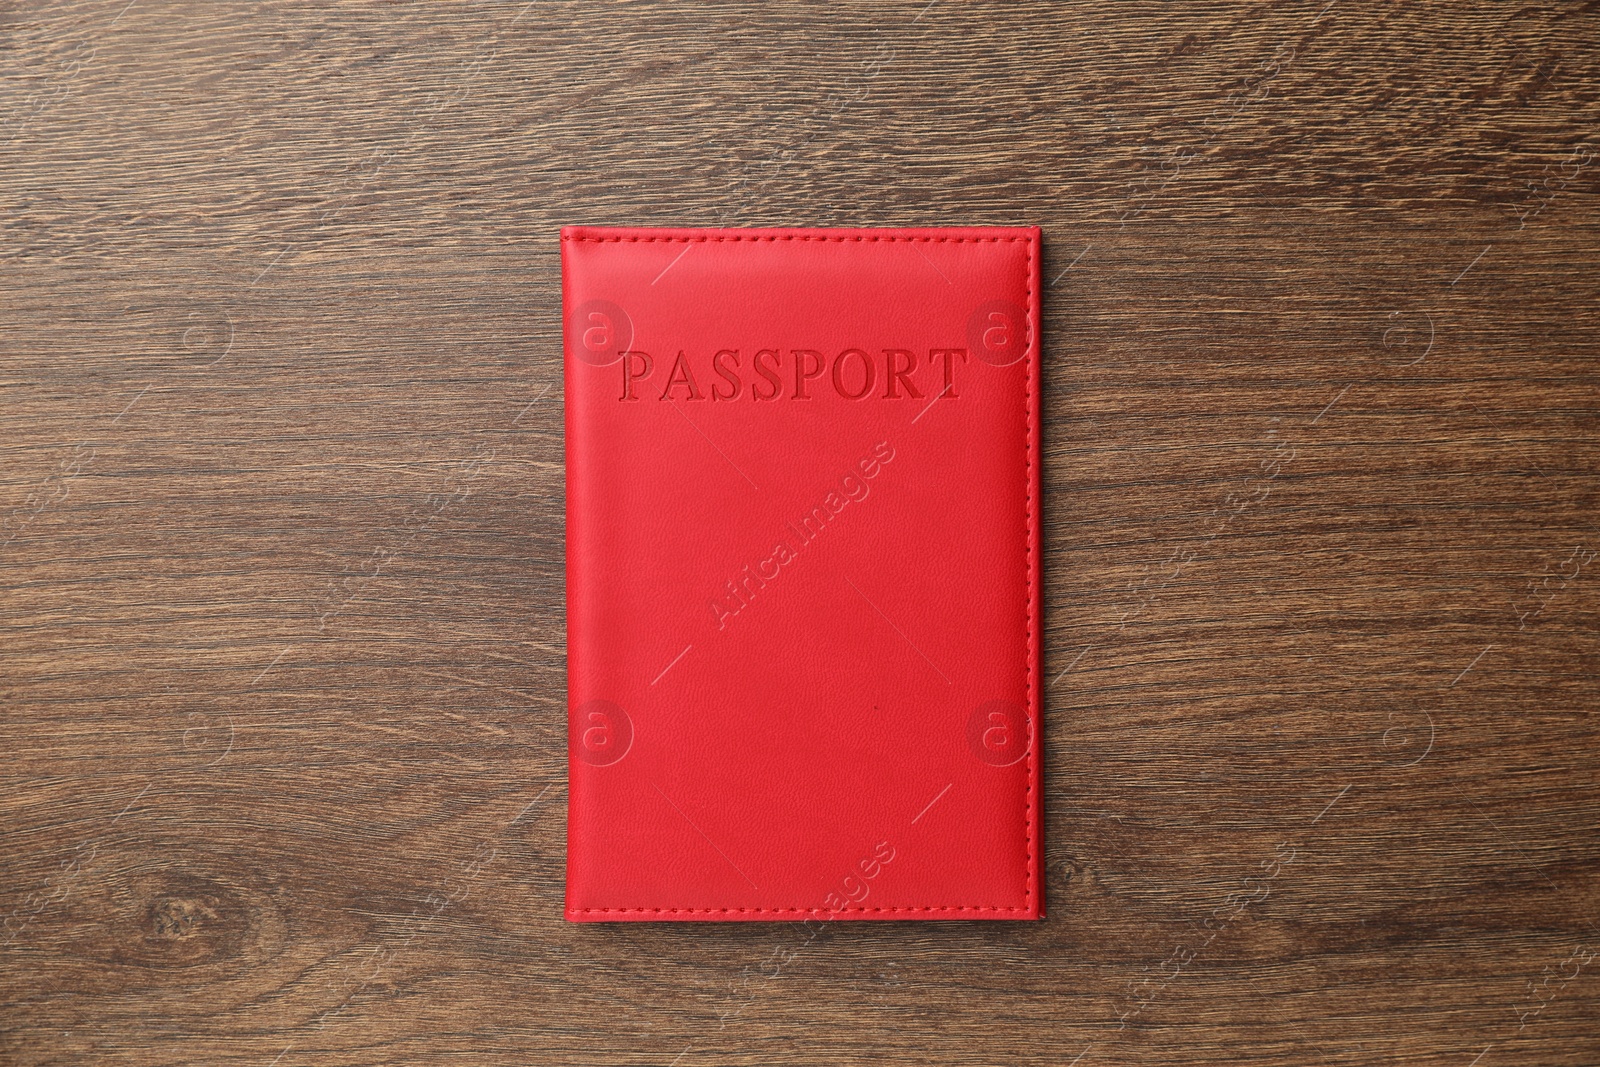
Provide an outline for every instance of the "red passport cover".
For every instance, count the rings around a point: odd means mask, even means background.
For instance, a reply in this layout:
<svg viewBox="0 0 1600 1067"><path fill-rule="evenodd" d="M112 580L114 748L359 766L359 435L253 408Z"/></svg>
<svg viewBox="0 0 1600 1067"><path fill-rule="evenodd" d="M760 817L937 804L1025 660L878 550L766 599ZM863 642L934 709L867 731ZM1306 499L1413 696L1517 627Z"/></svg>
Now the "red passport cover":
<svg viewBox="0 0 1600 1067"><path fill-rule="evenodd" d="M843 229L653 229L570 227L562 230L567 499L570 793L566 917L574 921L838 919L1031 919L1041 917L1039 450L1040 235L1037 228Z"/></svg>

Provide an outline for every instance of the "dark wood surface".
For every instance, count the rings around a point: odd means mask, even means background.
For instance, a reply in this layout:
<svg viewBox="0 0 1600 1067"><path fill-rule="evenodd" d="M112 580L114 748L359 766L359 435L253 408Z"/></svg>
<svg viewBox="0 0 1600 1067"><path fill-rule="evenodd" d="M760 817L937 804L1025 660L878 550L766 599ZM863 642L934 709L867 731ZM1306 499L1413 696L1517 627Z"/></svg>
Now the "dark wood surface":
<svg viewBox="0 0 1600 1067"><path fill-rule="evenodd" d="M8 1064L1265 1064L1590 1065L1600 1062L1599 640L1600 280L1600 14L1595 3L962 4L259 3L117 1L0 5L0 622L1 626L0 1060ZM573 224L1040 224L1046 233L1047 922L839 923L814 938L792 924L570 926L560 919L565 825L563 493L557 226Z"/></svg>

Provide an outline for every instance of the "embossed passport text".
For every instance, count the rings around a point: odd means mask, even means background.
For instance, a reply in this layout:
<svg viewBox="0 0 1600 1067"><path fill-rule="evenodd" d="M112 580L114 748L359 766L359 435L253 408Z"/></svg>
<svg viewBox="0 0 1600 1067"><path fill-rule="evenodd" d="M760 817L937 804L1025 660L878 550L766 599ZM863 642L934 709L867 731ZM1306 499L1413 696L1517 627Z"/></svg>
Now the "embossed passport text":
<svg viewBox="0 0 1600 1067"><path fill-rule="evenodd" d="M1040 240L1037 228L676 230L573 227L562 230L566 417L570 786L566 918L577 921L667 920L1028 919L1042 916L1040 777L1039 368Z"/></svg>

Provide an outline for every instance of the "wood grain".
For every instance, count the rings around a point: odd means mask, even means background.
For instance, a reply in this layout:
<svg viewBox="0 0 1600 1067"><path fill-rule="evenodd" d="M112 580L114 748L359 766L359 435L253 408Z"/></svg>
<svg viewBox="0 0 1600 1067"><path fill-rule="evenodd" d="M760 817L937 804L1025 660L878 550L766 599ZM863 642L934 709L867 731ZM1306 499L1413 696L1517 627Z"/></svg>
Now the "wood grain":
<svg viewBox="0 0 1600 1067"><path fill-rule="evenodd" d="M0 675L5 763L0 782L0 1059L9 1064L1267 1064L1585 1065L1600 1062L1600 779L1597 491L1600 329L1600 28L1594 3L956 4L235 3L116 0L0 6L0 390ZM565 822L563 495L557 228L560 224L1036 224L1047 235L1047 922L838 924L812 940L791 924L573 926L560 920Z"/></svg>

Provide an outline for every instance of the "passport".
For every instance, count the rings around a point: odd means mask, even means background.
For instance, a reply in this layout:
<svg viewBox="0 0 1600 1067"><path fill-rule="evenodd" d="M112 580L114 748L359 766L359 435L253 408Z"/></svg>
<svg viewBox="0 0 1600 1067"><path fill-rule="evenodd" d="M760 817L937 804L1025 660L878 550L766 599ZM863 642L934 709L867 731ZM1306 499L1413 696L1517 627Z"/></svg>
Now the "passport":
<svg viewBox="0 0 1600 1067"><path fill-rule="evenodd" d="M1040 622L1040 231L1033 227L877 229L652 229L573 226L561 230L566 448L569 799L565 917L571 921L962 919L1042 918Z"/></svg>

